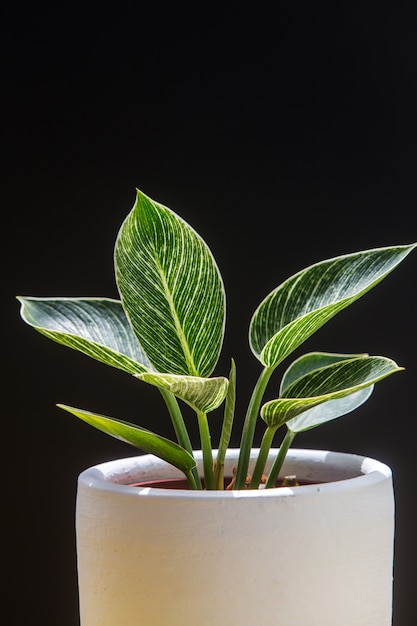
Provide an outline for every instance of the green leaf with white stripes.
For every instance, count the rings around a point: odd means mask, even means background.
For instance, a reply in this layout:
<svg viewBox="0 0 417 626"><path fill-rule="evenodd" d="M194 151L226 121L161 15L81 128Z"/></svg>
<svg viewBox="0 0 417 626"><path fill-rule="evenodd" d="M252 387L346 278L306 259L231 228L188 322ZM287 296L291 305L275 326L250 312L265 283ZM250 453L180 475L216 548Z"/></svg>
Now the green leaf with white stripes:
<svg viewBox="0 0 417 626"><path fill-rule="evenodd" d="M267 367L275 367L309 337L334 316L369 291L388 275L417 245L416 244L379 248L337 257L312 265L291 277L269 294L259 306L251 320L249 337L251 349L257 358Z"/></svg>
<svg viewBox="0 0 417 626"><path fill-rule="evenodd" d="M305 411L296 417L286 422L287 428L293 432L298 433L306 431L350 413L367 401L372 394L374 389L374 384L340 398L326 401L323 403Z"/></svg>
<svg viewBox="0 0 417 626"><path fill-rule="evenodd" d="M157 387L167 389L177 397L183 400L196 410L206 413L212 411L222 404L226 396L228 387L228 378L220 377L205 378L193 376L153 373L137 374L137 378Z"/></svg>
<svg viewBox="0 0 417 626"><path fill-rule="evenodd" d="M293 361L284 373L280 385L280 395L284 394L285 390L297 380L303 377L310 372L321 369L329 365L343 361L357 358L361 358L369 356L367 353L351 354L333 353L323 352L311 352L306 354L305 354Z"/></svg>
<svg viewBox="0 0 417 626"><path fill-rule="evenodd" d="M392 374L402 370L394 361L385 357L362 356L350 359L337 361L329 365L308 372L286 387L281 397L266 403L261 410L261 418L271 427L279 427L309 410L321 404L346 397L370 386ZM307 430L327 420L320 418L318 413L314 412L311 415L311 423L307 419L302 422L292 422L292 429L296 432ZM329 411L328 419L335 419Z"/></svg>
<svg viewBox="0 0 417 626"><path fill-rule="evenodd" d="M181 218L172 211L137 191L136 203L124 222L118 236L115 249L116 279L123 304L134 331L156 371L174 374L206 377L211 374L218 360L223 340L225 319L225 297L223 283L217 266L209 249L201 237Z"/></svg>
<svg viewBox="0 0 417 626"><path fill-rule="evenodd" d="M49 338L61 344L79 351L99 361L122 370L131 374L136 374L147 371L152 368L149 361L132 330L120 301L106 298L46 298L18 297L21 304L21 315L24 321Z"/></svg>
<svg viewBox="0 0 417 626"><path fill-rule="evenodd" d="M167 439L131 423L62 404L58 404L57 406L71 413L80 419L97 429L119 440L129 444L149 454L153 454L187 474L191 470L196 466L196 462L193 456L177 444Z"/></svg>
<svg viewBox="0 0 417 626"><path fill-rule="evenodd" d="M327 401L323 403L305 411L296 417L287 422L287 426L292 432L296 433L313 428L323 423L328 422L351 412L367 401L372 394L375 385L371 385L360 390L343 397ZM285 392L286 388L300 378L311 372L335 363L354 358L363 358L369 356L366 354L346 354L316 352L303 355L294 361L285 372L281 381L280 390L281 395Z"/></svg>

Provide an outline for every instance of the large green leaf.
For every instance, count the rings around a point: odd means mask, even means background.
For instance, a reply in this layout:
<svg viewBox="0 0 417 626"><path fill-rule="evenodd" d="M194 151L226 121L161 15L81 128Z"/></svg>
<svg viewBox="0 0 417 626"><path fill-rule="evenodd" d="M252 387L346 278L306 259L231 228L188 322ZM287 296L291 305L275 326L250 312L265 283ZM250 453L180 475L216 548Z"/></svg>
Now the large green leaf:
<svg viewBox="0 0 417 626"><path fill-rule="evenodd" d="M157 387L167 389L177 397L185 401L196 410L206 413L214 410L222 403L225 398L228 386L228 382L227 378L221 377L205 378L193 376L154 373L137 374L137 378Z"/></svg>
<svg viewBox="0 0 417 626"><path fill-rule="evenodd" d="M168 208L157 203L138 191L135 205L123 224L118 236L115 249L116 278L123 304L133 329L156 371L182 375L209 376L217 363L223 340L225 319L225 299L223 283L218 268L208 247L199 235L183 220Z"/></svg>
<svg viewBox="0 0 417 626"><path fill-rule="evenodd" d="M409 245L379 248L337 257L313 265L303 270L287 280L267 296L255 312L250 324L250 343L252 351L265 366L275 367L295 349L335 315L366 293L382 280L412 251L416 244Z"/></svg>
<svg viewBox="0 0 417 626"><path fill-rule="evenodd" d="M281 397L266 403L261 410L262 419L271 427L279 427L300 415L306 411L326 402L346 397L372 385L395 372L403 370L393 361L385 357L378 357L364 356L346 360L342 360L318 369L314 369L287 386ZM320 420L315 424L304 424L301 430L306 430L326 420ZM298 432L301 424L293 423L294 432ZM317 414L312 414L314 419L318 419ZM328 419L333 419L330 414Z"/></svg>
<svg viewBox="0 0 417 626"><path fill-rule="evenodd" d="M130 326L120 301L103 298L99 299L89 298L45 298L19 297L21 304L21 315L24 321L54 341L82 352L91 357L106 364L120 369L131 374L143 373L151 368L146 355L139 344Z"/></svg>
<svg viewBox="0 0 417 626"><path fill-rule="evenodd" d="M191 470L196 466L196 462L192 455L177 444L167 439L131 423L61 404L56 405L69 412L99 430L139 449L146 453L155 455L187 474Z"/></svg>

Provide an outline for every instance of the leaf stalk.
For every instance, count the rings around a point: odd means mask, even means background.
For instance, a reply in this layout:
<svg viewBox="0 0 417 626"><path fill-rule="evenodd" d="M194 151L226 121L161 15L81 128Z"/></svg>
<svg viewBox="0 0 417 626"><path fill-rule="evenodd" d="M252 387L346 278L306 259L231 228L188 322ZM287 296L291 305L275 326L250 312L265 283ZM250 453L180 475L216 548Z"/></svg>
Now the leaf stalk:
<svg viewBox="0 0 417 626"><path fill-rule="evenodd" d="M212 455L211 439L208 422L207 414L199 410L197 413L200 436L203 459L203 465L206 490L211 490L215 489L214 471L213 454Z"/></svg>
<svg viewBox="0 0 417 626"><path fill-rule="evenodd" d="M215 479L216 489L220 490L224 490L224 466L227 450L230 440L235 411L236 389L236 368L234 360L232 358L228 389L225 404L223 421L216 461L215 474Z"/></svg>
<svg viewBox="0 0 417 626"><path fill-rule="evenodd" d="M271 488L275 487L281 469L289 449L292 444L296 434L288 428L287 432L281 445L277 456L273 464L269 473L268 478L265 485L265 488Z"/></svg>
<svg viewBox="0 0 417 626"><path fill-rule="evenodd" d="M192 445L188 433L177 399L171 392L161 387L160 390L161 394L164 399L168 409L174 429L178 443L192 455L194 456ZM201 481L197 467L192 470L195 484L198 488L202 489Z"/></svg>
<svg viewBox="0 0 417 626"><path fill-rule="evenodd" d="M245 485L249 467L250 455L253 442L256 424L263 396L267 385L275 367L265 367L262 371L259 377L252 394L248 407L243 428L239 456L234 485L234 489L243 489Z"/></svg>
<svg viewBox="0 0 417 626"><path fill-rule="evenodd" d="M261 482L270 449L272 445L273 439L278 427L272 427L268 426L265 431L262 440L259 452L249 487L251 489L258 489Z"/></svg>

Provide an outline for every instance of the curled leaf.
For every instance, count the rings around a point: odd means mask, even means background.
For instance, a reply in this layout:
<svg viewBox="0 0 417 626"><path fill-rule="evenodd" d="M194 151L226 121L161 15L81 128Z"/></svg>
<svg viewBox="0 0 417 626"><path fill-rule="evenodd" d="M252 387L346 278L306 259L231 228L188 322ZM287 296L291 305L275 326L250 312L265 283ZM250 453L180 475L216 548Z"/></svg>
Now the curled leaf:
<svg viewBox="0 0 417 626"><path fill-rule="evenodd" d="M321 415L316 411L310 413L310 422L307 415L299 422L291 421L307 411L324 403L345 398L373 385L384 378L403 369L390 359L383 357L364 356L357 358L337 361L337 362L309 372L286 387L281 397L266 403L261 410L261 416L268 426L276 428L286 423L295 432L308 429L344 414L340 412L342 405L333 405L334 410L330 410ZM352 410L349 406L357 402L361 403L367 399L365 395L360 395L346 402L345 407Z"/></svg>
<svg viewBox="0 0 417 626"><path fill-rule="evenodd" d="M363 358L369 355L365 353L357 354L327 353L329 352L309 352L294 360L284 373L281 381L280 390L280 396L284 393L287 387L310 372L314 371L335 363L348 360L355 358Z"/></svg>
<svg viewBox="0 0 417 626"><path fill-rule="evenodd" d="M168 390L177 397L183 400L196 410L205 413L212 411L221 405L226 396L228 387L228 380L223 377L201 378L203 377L155 373L137 374L137 378L154 386Z"/></svg>

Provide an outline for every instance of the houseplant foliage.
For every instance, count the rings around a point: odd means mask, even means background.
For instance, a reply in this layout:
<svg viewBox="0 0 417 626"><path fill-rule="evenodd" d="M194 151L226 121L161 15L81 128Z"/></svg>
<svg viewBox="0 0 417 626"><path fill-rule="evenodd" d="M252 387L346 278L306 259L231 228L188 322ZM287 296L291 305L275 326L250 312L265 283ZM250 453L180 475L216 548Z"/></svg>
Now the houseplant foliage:
<svg viewBox="0 0 417 626"><path fill-rule="evenodd" d="M223 343L226 307L224 285L217 265L206 243L180 216L137 190L135 205L122 224L115 245L115 271L120 300L105 298L50 298L20 297L22 319L50 339L81 352L92 358L119 369L160 390L169 411L177 441L172 441L132 423L62 404L57 405L98 429L168 462L184 473L191 489L224 489L223 465L234 421L236 368L232 358L228 376L213 376ZM402 369L390 358L365 354L309 353L297 358L285 369L276 398L267 402L262 400L272 374L302 343L338 313L364 295L385 278L417 245L412 244L378 248L332 258L310 266L284 281L263 300L254 313L249 328L249 347L262 366L242 425L240 452L233 484L233 489L258 488L262 481L267 488L274 486L285 456L296 435L350 412L367 400L377 382ZM203 455L204 483L198 474L191 444L181 409L182 403L188 404L196 412ZM250 456L256 425L260 418L266 425L253 475L248 478ZM210 433L211 412L222 415L222 432L214 456ZM268 476L264 476L265 463L274 439L284 430L280 451Z"/></svg>

